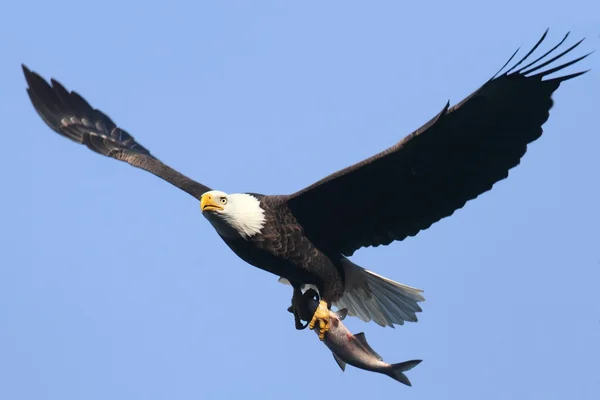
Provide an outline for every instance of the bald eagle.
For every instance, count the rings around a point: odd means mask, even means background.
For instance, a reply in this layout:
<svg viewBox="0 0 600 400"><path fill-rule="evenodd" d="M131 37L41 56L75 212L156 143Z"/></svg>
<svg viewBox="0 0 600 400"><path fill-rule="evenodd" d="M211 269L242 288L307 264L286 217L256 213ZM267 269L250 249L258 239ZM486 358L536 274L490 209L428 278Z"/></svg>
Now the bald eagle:
<svg viewBox="0 0 600 400"><path fill-rule="evenodd" d="M417 321L416 313L422 311L418 303L424 300L421 290L400 284L354 264L348 259L358 248L385 245L413 236L456 211L506 177L510 169L518 165L529 144L539 138L553 104L552 95L561 83L587 72L583 71L552 78L542 79L585 58L588 54L545 70L541 70L575 49L583 39L555 56L554 52L563 44L569 33L555 46L534 61L522 66L547 36L548 30L522 59L505 71L518 50L491 79L462 101L452 107L448 103L427 123L391 147L365 160L334 173L295 193L287 195L266 195L254 193L225 193L195 181L163 163L100 110L92 108L80 95L53 79L49 83L23 65L28 94L36 111L47 125L61 135L85 146L99 154L119 160L152 173L191 195L199 201L202 213L231 250L247 263L273 274L293 287L292 301L310 286L317 290L321 302L308 325L311 330L318 326L321 339L328 329L329 309L333 306L348 309L350 315L385 326L401 325L406 321ZM384 200L365 208L365 195L377 187L377 197Z"/></svg>

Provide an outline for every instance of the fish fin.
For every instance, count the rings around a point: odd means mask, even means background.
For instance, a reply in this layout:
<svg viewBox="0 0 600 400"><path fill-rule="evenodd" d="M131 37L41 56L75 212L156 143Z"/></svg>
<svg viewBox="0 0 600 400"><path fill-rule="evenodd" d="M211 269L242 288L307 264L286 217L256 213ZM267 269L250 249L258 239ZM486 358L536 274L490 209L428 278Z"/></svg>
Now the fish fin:
<svg viewBox="0 0 600 400"><path fill-rule="evenodd" d="M374 351L368 343L365 336L364 332L360 332L360 333L354 335L354 336L365 349L373 355L379 360L380 360L381 362L382 358L376 351Z"/></svg>
<svg viewBox="0 0 600 400"><path fill-rule="evenodd" d="M346 363L345 361L344 361L340 358L334 353L332 353L333 356L335 360L338 365L342 370L343 371L345 371Z"/></svg>
<svg viewBox="0 0 600 400"><path fill-rule="evenodd" d="M408 386L413 386L408 378L408 377L403 373L413 368L423 360L410 360L412 361L401 362L403 363L392 364L386 374L392 378Z"/></svg>
<svg viewBox="0 0 600 400"><path fill-rule="evenodd" d="M333 315L339 319L341 321L345 319L348 314L348 309L344 308L345 309L341 309L335 312L333 312Z"/></svg>

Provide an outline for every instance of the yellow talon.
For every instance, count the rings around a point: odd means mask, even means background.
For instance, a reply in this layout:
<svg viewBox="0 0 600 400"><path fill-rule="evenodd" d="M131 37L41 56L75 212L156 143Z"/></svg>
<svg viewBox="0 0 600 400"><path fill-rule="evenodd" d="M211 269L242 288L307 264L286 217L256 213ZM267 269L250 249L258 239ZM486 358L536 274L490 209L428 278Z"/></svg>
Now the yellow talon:
<svg viewBox="0 0 600 400"><path fill-rule="evenodd" d="M321 300L318 307L317 307L309 324L309 329L313 330L316 322L319 321L319 339L324 341L324 335L329 329L329 316L330 312L327 305L327 301Z"/></svg>

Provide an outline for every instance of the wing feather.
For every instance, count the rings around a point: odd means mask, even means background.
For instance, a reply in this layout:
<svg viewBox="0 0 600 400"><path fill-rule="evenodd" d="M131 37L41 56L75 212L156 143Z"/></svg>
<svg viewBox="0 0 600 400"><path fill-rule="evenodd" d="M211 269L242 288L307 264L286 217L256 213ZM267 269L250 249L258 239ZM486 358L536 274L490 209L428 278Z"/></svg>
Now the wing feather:
<svg viewBox="0 0 600 400"><path fill-rule="evenodd" d="M503 73L516 54L485 84L455 106L449 108L449 103L431 120L395 145L376 155L326 177L288 197L287 205L313 243L326 250L349 256L362 247L385 245L417 234L441 219L450 216L469 201L490 190L495 183L506 178L510 170L519 164L527 149L528 144L542 136L542 126L547 120L553 103L552 95L562 82L582 75L585 71L544 80L548 75L581 61L590 53L541 72L536 72L562 58L580 45L581 40L553 57L554 52L565 42L568 34L555 46L532 62L522 66L546 38L547 30L530 52ZM365 204L365 192L377 198L377 204Z"/></svg>
<svg viewBox="0 0 600 400"><path fill-rule="evenodd" d="M109 117L99 110L92 108L86 100L76 92L66 90L64 86L53 78L50 85L43 78L23 65L23 71L28 85L27 92L35 109L44 122L53 130L63 136L78 143L83 144L96 153L126 162L135 167L148 171L199 199L203 193L211 189L189 178L163 163L155 157L126 131L118 127Z"/></svg>

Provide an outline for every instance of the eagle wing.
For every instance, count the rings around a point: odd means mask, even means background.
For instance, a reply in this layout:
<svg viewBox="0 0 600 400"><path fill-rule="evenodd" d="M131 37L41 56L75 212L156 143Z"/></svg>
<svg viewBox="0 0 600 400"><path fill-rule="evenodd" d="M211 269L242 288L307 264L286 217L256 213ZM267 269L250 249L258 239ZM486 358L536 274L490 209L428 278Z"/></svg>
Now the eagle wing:
<svg viewBox="0 0 600 400"><path fill-rule="evenodd" d="M290 196L287 200L287 205L304 229L307 236L320 247L350 256L360 247L384 245L413 236L463 207L466 202L491 189L495 183L507 177L509 170L519 164L528 144L539 138L553 103L551 96L561 83L581 75L586 71L549 79L542 79L585 58L588 54L541 72L535 72L564 56L578 46L583 39L557 55L547 59L566 40L568 32L560 43L534 61L516 70L538 47L547 35L547 30L531 51L512 67L500 74L516 54L485 84L461 102L450 108L448 103L440 113L420 128L390 148L370 158L337 172ZM371 193L373 198L365 199L364 193Z"/></svg>
<svg viewBox="0 0 600 400"><path fill-rule="evenodd" d="M31 71L23 65L23 71L28 85L27 92L35 109L45 123L57 133L78 143L84 144L90 149L102 155L126 162L135 167L148 171L199 199L203 193L211 189L187 177L163 163L155 157L126 131L120 128L104 113L91 107L79 94L73 91L69 92L57 81L51 78L51 85L36 73Z"/></svg>

